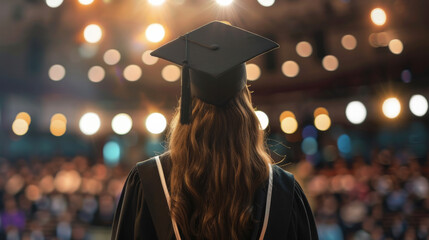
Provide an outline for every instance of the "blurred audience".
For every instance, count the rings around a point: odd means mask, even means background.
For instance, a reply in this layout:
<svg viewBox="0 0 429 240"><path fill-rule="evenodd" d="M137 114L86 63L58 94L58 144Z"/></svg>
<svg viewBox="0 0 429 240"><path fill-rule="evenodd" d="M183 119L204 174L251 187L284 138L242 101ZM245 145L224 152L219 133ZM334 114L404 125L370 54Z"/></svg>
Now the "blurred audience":
<svg viewBox="0 0 429 240"><path fill-rule="evenodd" d="M344 239L365 240L410 239L429 240L429 165L427 160L417 159L408 154L397 155L391 150L374 151L371 158L366 161L362 158L344 159L339 156L335 161L322 163L316 166L305 160L289 165L287 169L295 174L297 180L301 183L309 198L317 221L320 240L340 240ZM46 161L33 160L12 162L5 159L0 160L0 239L58 240L108 239L116 204L130 167L121 165L111 168L101 163L92 164L85 156L68 159L59 157Z"/></svg>

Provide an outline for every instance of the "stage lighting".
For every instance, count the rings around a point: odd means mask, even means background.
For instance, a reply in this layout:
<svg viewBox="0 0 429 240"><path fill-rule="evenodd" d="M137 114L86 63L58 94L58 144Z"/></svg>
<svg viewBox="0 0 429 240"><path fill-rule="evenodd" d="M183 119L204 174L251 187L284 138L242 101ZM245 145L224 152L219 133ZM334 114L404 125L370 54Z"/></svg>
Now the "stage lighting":
<svg viewBox="0 0 429 240"><path fill-rule="evenodd" d="M252 64L246 64L246 66L247 80L251 81L255 81L255 80L259 79L260 75L261 75L261 71L258 65L254 64L250 63Z"/></svg>
<svg viewBox="0 0 429 240"><path fill-rule="evenodd" d="M398 39L394 39L390 41L388 45L389 50L394 54L398 55L402 53L403 49L403 43Z"/></svg>
<svg viewBox="0 0 429 240"><path fill-rule="evenodd" d="M19 112L15 118L16 119L21 119L25 120L28 125L30 125L31 121L31 118L29 114L25 112L20 112L20 114Z"/></svg>
<svg viewBox="0 0 429 240"><path fill-rule="evenodd" d="M299 65L294 61L287 61L282 64L282 71L284 75L291 78L297 76L299 72Z"/></svg>
<svg viewBox="0 0 429 240"><path fill-rule="evenodd" d="M309 42L305 41L300 41L296 46L296 51L299 56L304 57L309 57L312 53L313 50L311 44Z"/></svg>
<svg viewBox="0 0 429 240"><path fill-rule="evenodd" d="M12 130L16 135L21 136L26 134L29 128L29 126L25 120L23 119L15 119L12 125Z"/></svg>
<svg viewBox="0 0 429 240"><path fill-rule="evenodd" d="M127 134L131 129L132 127L132 121L131 117L128 114L122 113L118 114L113 118L111 125L113 130L116 134L123 135Z"/></svg>
<svg viewBox="0 0 429 240"><path fill-rule="evenodd" d="M148 0L149 4L153 5L154 6L158 6L162 5L165 1L166 0Z"/></svg>
<svg viewBox="0 0 429 240"><path fill-rule="evenodd" d="M54 81L59 81L63 79L65 77L66 71L64 67L61 65L57 64L52 66L51 66L48 73L50 79Z"/></svg>
<svg viewBox="0 0 429 240"><path fill-rule="evenodd" d="M217 3L222 6L226 6L230 5L233 1L234 0L216 0Z"/></svg>
<svg viewBox="0 0 429 240"><path fill-rule="evenodd" d="M392 119L396 118L400 113L401 109L401 105L398 99L393 97L387 99L383 102L382 109L383 112L386 117Z"/></svg>
<svg viewBox="0 0 429 240"><path fill-rule="evenodd" d="M349 121L354 124L360 124L365 120L367 115L367 111L363 103L362 103L358 101L352 101L347 105L345 113L346 113L346 116Z"/></svg>
<svg viewBox="0 0 429 240"><path fill-rule="evenodd" d="M164 80L168 81L169 82L173 82L177 81L180 77L181 73L181 69L178 66L174 65L166 65L162 70L161 74Z"/></svg>
<svg viewBox="0 0 429 240"><path fill-rule="evenodd" d="M102 35L102 31L101 27L95 24L91 24L87 26L86 26L84 30L84 37L87 42L91 43L95 43L99 42L103 34Z"/></svg>
<svg viewBox="0 0 429 240"><path fill-rule="evenodd" d="M60 6L63 2L63 0L46 0L47 7L48 6L52 8L56 8Z"/></svg>
<svg viewBox="0 0 429 240"><path fill-rule="evenodd" d="M258 3L263 6L265 7L269 7L273 5L275 2L275 0L258 0Z"/></svg>
<svg viewBox="0 0 429 240"><path fill-rule="evenodd" d="M325 69L325 70L329 71L333 71L337 70L337 69L339 65L338 59L334 56L332 55L328 55L324 57L322 61L322 64Z"/></svg>
<svg viewBox="0 0 429 240"><path fill-rule="evenodd" d="M357 42L356 38L352 35L346 35L342 37L341 42L342 46L346 49L348 50L352 50L356 48L357 44Z"/></svg>
<svg viewBox="0 0 429 240"><path fill-rule="evenodd" d="M115 49L108 49L104 54L103 58L105 63L109 65L113 65L117 64L120 60L121 59L121 55L119 51Z"/></svg>
<svg viewBox="0 0 429 240"><path fill-rule="evenodd" d="M164 38L165 34L165 32L164 28L161 24L155 23L150 25L149 25L146 30L145 33L147 40L154 43L160 42Z"/></svg>
<svg viewBox="0 0 429 240"><path fill-rule="evenodd" d="M89 5L93 3L95 1L93 0L79 0L79 3L83 5Z"/></svg>
<svg viewBox="0 0 429 240"><path fill-rule="evenodd" d="M88 72L88 76L89 80L95 83L99 82L103 80L105 76L105 70L100 66L94 66L90 68Z"/></svg>
<svg viewBox="0 0 429 240"><path fill-rule="evenodd" d="M281 124L281 128L283 132L287 134L291 134L295 133L298 127L298 123L296 119L293 117L289 116L282 119Z"/></svg>
<svg viewBox="0 0 429 240"><path fill-rule="evenodd" d="M325 131L329 129L331 125L331 121L330 117L326 114L319 114L316 118L315 116L314 124L317 129L321 131Z"/></svg>
<svg viewBox="0 0 429 240"><path fill-rule="evenodd" d="M145 122L145 125L148 131L153 134L159 134L163 132L166 128L167 124L167 121L165 117L160 113L151 113L147 118Z"/></svg>
<svg viewBox="0 0 429 240"><path fill-rule="evenodd" d="M86 135L92 135L96 133L99 129L101 125L101 122L99 116L95 113L90 112L85 114L81 117L81 118L79 122L79 127L82 133L83 133Z"/></svg>
<svg viewBox="0 0 429 240"><path fill-rule="evenodd" d="M409 103L409 107L412 113L416 116L420 117L424 116L427 112L428 108L428 102L426 98L424 96L420 95L413 95L410 100Z"/></svg>
<svg viewBox="0 0 429 240"><path fill-rule="evenodd" d="M142 56L142 61L147 65L154 65L159 59L160 58L152 56L149 54L153 51L152 50L148 50L144 52Z"/></svg>
<svg viewBox="0 0 429 240"><path fill-rule="evenodd" d="M267 127L269 123L269 119L267 115L262 111L258 110L259 111L255 111L255 113L260 123L260 128L261 130L265 130Z"/></svg>
<svg viewBox="0 0 429 240"><path fill-rule="evenodd" d="M142 75L142 71L140 67L136 65L129 65L124 69L123 74L124 78L129 81L137 81Z"/></svg>
<svg viewBox="0 0 429 240"><path fill-rule="evenodd" d="M371 14L371 19L374 24L380 26L384 25L386 22L387 17L385 11L381 8L376 8L372 10L370 16Z"/></svg>

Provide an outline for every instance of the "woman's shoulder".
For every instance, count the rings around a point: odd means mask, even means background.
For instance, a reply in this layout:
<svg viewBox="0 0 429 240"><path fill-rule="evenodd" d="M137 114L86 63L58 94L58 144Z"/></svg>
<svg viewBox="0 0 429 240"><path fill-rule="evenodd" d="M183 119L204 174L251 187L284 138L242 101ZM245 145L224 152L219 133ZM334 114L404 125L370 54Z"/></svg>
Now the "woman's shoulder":
<svg viewBox="0 0 429 240"><path fill-rule="evenodd" d="M276 164L273 164L272 167L274 176L274 181L281 182L281 183L293 186L295 183L295 179L293 174L285 170Z"/></svg>

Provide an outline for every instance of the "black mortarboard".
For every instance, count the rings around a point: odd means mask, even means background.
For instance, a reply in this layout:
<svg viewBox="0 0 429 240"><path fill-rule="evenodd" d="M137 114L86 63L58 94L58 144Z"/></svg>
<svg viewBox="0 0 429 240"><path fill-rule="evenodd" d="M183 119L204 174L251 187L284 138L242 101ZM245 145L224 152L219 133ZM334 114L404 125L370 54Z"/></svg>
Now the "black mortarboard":
<svg viewBox="0 0 429 240"><path fill-rule="evenodd" d="M182 76L181 123L187 125L190 121L190 109L191 93L203 101L217 106L221 106L243 89L247 79L245 66L245 62L259 55L278 47L278 44L268 39L253 33L247 31L218 21L214 21L188 33L168 43L153 51L151 55L182 65Z"/></svg>

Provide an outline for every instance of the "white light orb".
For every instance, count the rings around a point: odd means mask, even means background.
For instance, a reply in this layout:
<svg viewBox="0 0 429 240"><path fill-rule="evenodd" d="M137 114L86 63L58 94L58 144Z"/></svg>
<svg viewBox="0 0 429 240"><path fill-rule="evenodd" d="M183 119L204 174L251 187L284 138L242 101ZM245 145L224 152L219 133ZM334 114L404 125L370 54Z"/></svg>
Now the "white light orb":
<svg viewBox="0 0 429 240"><path fill-rule="evenodd" d="M178 66L174 65L166 65L162 70L161 74L164 80L168 81L169 82L173 82L177 81L180 77L181 73L181 69Z"/></svg>
<svg viewBox="0 0 429 240"><path fill-rule="evenodd" d="M413 95L410 100L409 103L409 107L412 113L416 116L421 117L425 115L427 113L428 109L428 102L426 98L424 96L420 95Z"/></svg>
<svg viewBox="0 0 429 240"><path fill-rule="evenodd" d="M261 75L261 71L258 65L254 64L250 63L252 64L246 64L246 66L247 80L251 81L255 81L255 80L259 79L260 75Z"/></svg>
<svg viewBox="0 0 429 240"><path fill-rule="evenodd" d="M400 113L401 109L401 105L398 99L393 97L387 99L383 102L382 109L383 112L386 117L392 119L397 117Z"/></svg>
<svg viewBox="0 0 429 240"><path fill-rule="evenodd" d="M144 52L142 56L142 61L147 65L154 65L159 59L160 58L152 56L149 54L153 51L152 50L148 50Z"/></svg>
<svg viewBox="0 0 429 240"><path fill-rule="evenodd" d="M132 126L132 121L131 117L128 114L122 113L118 114L112 119L112 121L111 125L114 132L120 135L124 135L128 133L131 130Z"/></svg>
<svg viewBox="0 0 429 240"><path fill-rule="evenodd" d="M394 54L398 55L402 53L404 46L403 48L403 43L398 39L394 39L390 41L388 45L389 50Z"/></svg>
<svg viewBox="0 0 429 240"><path fill-rule="evenodd" d="M96 133L99 129L101 125L101 121L99 117L96 113L91 112L84 114L80 119L79 123L79 127L82 133L83 133L86 135L92 135Z"/></svg>
<svg viewBox="0 0 429 240"><path fill-rule="evenodd" d="M371 19L374 24L380 26L384 25L386 23L387 17L385 11L381 8L376 8L372 10L370 16L371 14Z"/></svg>
<svg viewBox="0 0 429 240"><path fill-rule="evenodd" d="M305 41L300 41L296 46L296 51L299 56L304 57L309 57L312 53L313 50L311 44L309 42Z"/></svg>
<svg viewBox="0 0 429 240"><path fill-rule="evenodd" d="M299 65L294 61L287 61L282 64L282 71L285 76L292 78L297 76L299 72Z"/></svg>
<svg viewBox="0 0 429 240"><path fill-rule="evenodd" d="M161 24L155 23L148 26L145 32L146 37L148 41L155 43L159 42L163 39L165 35L165 31L164 27Z"/></svg>
<svg viewBox="0 0 429 240"><path fill-rule="evenodd" d="M104 54L103 58L105 63L109 65L113 65L117 64L120 60L121 59L121 55L119 51L115 49L108 49Z"/></svg>
<svg viewBox="0 0 429 240"><path fill-rule="evenodd" d="M101 40L102 35L102 31L101 27L95 24L91 24L84 28L84 37L87 42L92 43L96 43Z"/></svg>
<svg viewBox="0 0 429 240"><path fill-rule="evenodd" d="M269 123L269 119L267 115L263 112L258 110L259 111L255 111L255 113L260 123L260 128L261 130L265 130L267 127Z"/></svg>
<svg viewBox="0 0 429 240"><path fill-rule="evenodd" d="M167 124L167 121L165 117L160 113L151 113L147 118L145 122L146 127L149 132L153 134L159 134L163 132L166 128Z"/></svg>
<svg viewBox="0 0 429 240"><path fill-rule="evenodd" d="M217 3L221 6L226 6L230 5L233 1L234 0L216 0Z"/></svg>
<svg viewBox="0 0 429 240"><path fill-rule="evenodd" d="M123 74L124 78L129 81L137 81L142 75L142 71L140 67L136 65L129 65L124 69Z"/></svg>
<svg viewBox="0 0 429 240"><path fill-rule="evenodd" d="M355 37L352 35L346 35L342 37L341 42L342 46L347 50L351 50L355 49L357 45L357 41Z"/></svg>
<svg viewBox="0 0 429 240"><path fill-rule="evenodd" d="M273 5L275 2L275 0L258 0L258 3L263 6L265 7L269 7Z"/></svg>
<svg viewBox="0 0 429 240"><path fill-rule="evenodd" d="M94 66L90 68L88 72L88 76L89 80L96 83L102 81L104 79L105 75L105 70L100 66Z"/></svg>
<svg viewBox="0 0 429 240"><path fill-rule="evenodd" d="M50 79L54 81L58 81L62 80L65 76L66 72L65 68L62 65L56 64L52 66L51 66L48 73Z"/></svg>
<svg viewBox="0 0 429 240"><path fill-rule="evenodd" d="M79 3L83 5L89 5L93 3L95 1L93 0L79 0Z"/></svg>
<svg viewBox="0 0 429 240"><path fill-rule="evenodd" d="M325 69L325 70L329 71L333 71L337 70L337 69L339 65L338 59L334 56L332 55L328 55L324 57L322 61L322 64Z"/></svg>
<svg viewBox="0 0 429 240"><path fill-rule="evenodd" d="M153 5L154 6L158 6L162 5L165 1L166 0L148 0L149 4Z"/></svg>
<svg viewBox="0 0 429 240"><path fill-rule="evenodd" d="M331 120L329 116L330 115L324 114L320 114L315 117L314 124L317 129L321 131L325 131L329 129L331 125Z"/></svg>
<svg viewBox="0 0 429 240"><path fill-rule="evenodd" d="M15 119L12 125L12 130L16 135L21 136L26 134L29 128L29 124L23 119Z"/></svg>
<svg viewBox="0 0 429 240"><path fill-rule="evenodd" d="M362 102L358 101L351 101L347 106L345 111L347 119L353 124L360 124L365 120L367 115L367 111L366 108Z"/></svg>
<svg viewBox="0 0 429 240"><path fill-rule="evenodd" d="M46 0L47 7L48 5L51 8L56 8L60 6L63 2L63 0Z"/></svg>
<svg viewBox="0 0 429 240"><path fill-rule="evenodd" d="M293 117L285 117L281 122L281 128L283 132L287 134L291 134L295 133L298 127L298 123L296 119Z"/></svg>

